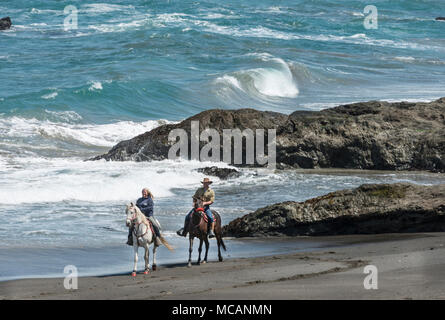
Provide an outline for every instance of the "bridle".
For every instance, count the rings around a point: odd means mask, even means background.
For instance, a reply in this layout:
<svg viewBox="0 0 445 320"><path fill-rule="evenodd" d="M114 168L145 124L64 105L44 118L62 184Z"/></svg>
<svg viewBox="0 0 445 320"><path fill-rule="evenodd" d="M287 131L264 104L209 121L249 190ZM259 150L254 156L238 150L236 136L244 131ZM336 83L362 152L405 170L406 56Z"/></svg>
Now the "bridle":
<svg viewBox="0 0 445 320"><path fill-rule="evenodd" d="M150 226L146 223L143 221L139 223L136 221L138 216L138 214L136 210L135 209L131 209L133 210L133 214L129 220L133 225L133 232L134 234L137 238L145 236L150 228ZM139 230L139 226L143 224L144 225L146 225L147 229L142 235L138 236L137 231ZM130 207L133 208L134 208L134 206Z"/></svg>
<svg viewBox="0 0 445 320"><path fill-rule="evenodd" d="M136 224L138 223L134 221L137 219L137 214L136 210L132 209L135 207L131 206L130 209L127 208L127 210L130 210L133 212L132 216L128 219L128 218L126 219L129 220L131 223ZM128 214L126 215L128 216Z"/></svg>
<svg viewBox="0 0 445 320"><path fill-rule="evenodd" d="M192 218L194 215L198 215L200 219L198 223L194 224L192 223L192 230L194 230L198 229L199 226L204 218L203 217L204 209L202 205L202 199L196 198L195 199L197 200L194 206L194 210L192 214Z"/></svg>

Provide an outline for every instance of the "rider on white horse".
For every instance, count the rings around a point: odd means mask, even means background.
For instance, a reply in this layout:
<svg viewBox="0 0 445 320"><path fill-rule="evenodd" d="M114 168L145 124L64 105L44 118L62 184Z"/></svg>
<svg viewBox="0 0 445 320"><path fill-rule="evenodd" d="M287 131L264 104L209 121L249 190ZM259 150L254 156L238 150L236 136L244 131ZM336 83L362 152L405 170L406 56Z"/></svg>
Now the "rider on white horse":
<svg viewBox="0 0 445 320"><path fill-rule="evenodd" d="M156 235L156 243L160 246L160 238L161 236L160 231L160 227L157 221L153 215L153 209L154 205L153 200L154 197L148 188L144 188L142 191L142 197L137 200L136 205L140 210L148 219L152 224L154 231ZM129 231L127 244L133 246L133 239L132 235L133 229L130 227Z"/></svg>

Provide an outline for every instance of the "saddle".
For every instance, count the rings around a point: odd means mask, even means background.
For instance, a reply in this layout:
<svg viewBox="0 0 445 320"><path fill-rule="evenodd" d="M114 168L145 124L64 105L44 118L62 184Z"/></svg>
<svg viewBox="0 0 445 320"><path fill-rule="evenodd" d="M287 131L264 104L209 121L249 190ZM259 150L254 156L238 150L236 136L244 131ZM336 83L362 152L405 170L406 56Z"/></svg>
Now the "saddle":
<svg viewBox="0 0 445 320"><path fill-rule="evenodd" d="M208 223L208 218L206 213L205 212L204 208L203 208L199 207L201 208L196 208L195 211L196 212L200 213L206 223ZM216 221L216 219L214 214L212 211L213 220Z"/></svg>

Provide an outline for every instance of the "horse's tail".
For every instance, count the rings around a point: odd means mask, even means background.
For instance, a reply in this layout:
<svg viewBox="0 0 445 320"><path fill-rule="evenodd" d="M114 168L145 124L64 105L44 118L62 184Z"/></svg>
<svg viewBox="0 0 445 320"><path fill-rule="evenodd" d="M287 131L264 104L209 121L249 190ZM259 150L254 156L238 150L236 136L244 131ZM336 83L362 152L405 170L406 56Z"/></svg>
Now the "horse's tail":
<svg viewBox="0 0 445 320"><path fill-rule="evenodd" d="M174 251L174 248L169 244L165 238L161 235L160 238L161 241L164 246L167 247L168 250L173 251Z"/></svg>
<svg viewBox="0 0 445 320"><path fill-rule="evenodd" d="M215 215L217 220L219 223L221 230L222 231L222 220L220 215L217 211L213 211L212 209L213 214ZM219 242L224 250L225 251L227 251L225 244L222 238L222 232L218 235L218 238Z"/></svg>

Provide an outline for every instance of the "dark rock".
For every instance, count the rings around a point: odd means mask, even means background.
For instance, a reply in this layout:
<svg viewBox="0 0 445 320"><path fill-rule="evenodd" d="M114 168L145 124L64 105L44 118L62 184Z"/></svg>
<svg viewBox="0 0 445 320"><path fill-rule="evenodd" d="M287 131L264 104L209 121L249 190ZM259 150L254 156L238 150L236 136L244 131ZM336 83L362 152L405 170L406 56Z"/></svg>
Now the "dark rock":
<svg viewBox="0 0 445 320"><path fill-rule="evenodd" d="M262 236L333 235L346 234L362 234L412 232L445 232L445 184L433 186L421 186L405 183L396 184L375 184L363 185L355 189L351 189L334 192L302 202L296 202L290 201L271 205L236 219L222 228L225 236L243 237Z"/></svg>
<svg viewBox="0 0 445 320"><path fill-rule="evenodd" d="M214 166L210 167L200 168L196 170L199 172L201 172L207 175L211 176L215 176L221 179L222 180L226 180L232 178L236 178L240 176L241 174L238 170L231 168L221 168Z"/></svg>
<svg viewBox="0 0 445 320"><path fill-rule="evenodd" d="M10 17L4 17L6 18L1 18L0 21L0 30L5 30L10 28L12 24Z"/></svg>
<svg viewBox="0 0 445 320"><path fill-rule="evenodd" d="M393 103L374 101L344 105L320 111L296 111L288 116L283 114L258 111L251 109L229 110L210 110L202 112L177 124L171 124L162 126L129 140L121 142L112 148L108 153L92 159L149 161L167 159L170 146L174 144L168 141L168 134L172 129L184 128L190 138L190 121L200 120L200 131L209 128L214 128L221 134L223 129L276 129L276 154L277 168L342 168L388 170L427 170L435 172L445 172L445 98L428 103L411 103L403 102ZM245 144L243 144L243 155L245 155ZM201 142L200 149L207 143ZM246 165L244 156L243 162L240 166Z"/></svg>
<svg viewBox="0 0 445 320"><path fill-rule="evenodd" d="M436 20L441 21L445 21L445 17L436 17L435 21Z"/></svg>
<svg viewBox="0 0 445 320"><path fill-rule="evenodd" d="M123 141L114 146L108 153L89 160L97 160L102 159L120 161L126 161L130 160L137 161L163 160L168 158L168 152L171 146L175 143L168 140L168 136L171 130L178 129L183 129L187 132L189 139L189 160L190 158L190 149L191 121L199 121L199 128L200 132L208 128L216 129L222 137L223 129L239 128L242 131L246 129L273 129L286 120L287 116L283 114L272 112L264 112L251 109L227 110L221 110L217 109L204 111L177 124L169 124L158 127L150 131L129 140ZM206 143L200 142L200 150ZM243 154L245 154L245 145L243 145Z"/></svg>
<svg viewBox="0 0 445 320"><path fill-rule="evenodd" d="M325 168L329 167L340 168L399 170L423 169L441 171L445 171L445 98L429 103L390 103L373 101L346 105L311 113L298 111L291 114L285 124L281 126L282 131L277 133L277 162L304 168Z"/></svg>

